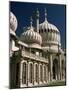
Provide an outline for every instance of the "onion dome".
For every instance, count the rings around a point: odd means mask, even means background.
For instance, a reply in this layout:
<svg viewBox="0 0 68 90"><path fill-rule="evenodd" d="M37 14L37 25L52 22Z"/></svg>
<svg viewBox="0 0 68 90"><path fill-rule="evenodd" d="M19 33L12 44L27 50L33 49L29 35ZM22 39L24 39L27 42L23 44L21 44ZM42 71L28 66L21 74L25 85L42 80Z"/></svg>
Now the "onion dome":
<svg viewBox="0 0 68 90"><path fill-rule="evenodd" d="M17 28L17 24L18 24L16 17L11 11L10 13L10 28L15 32Z"/></svg>
<svg viewBox="0 0 68 90"><path fill-rule="evenodd" d="M54 44L60 44L60 33L57 27L54 25L48 22L47 17L47 12L45 8L45 21L44 22L40 24L39 31L42 37L43 41L43 45Z"/></svg>
<svg viewBox="0 0 68 90"><path fill-rule="evenodd" d="M41 35L37 32L35 32L33 27L32 24L32 19L31 17L30 25L31 26L27 28L27 31L23 32L25 33L22 33L20 38L21 40L22 41L29 44L35 43L40 44L42 44L42 39Z"/></svg>

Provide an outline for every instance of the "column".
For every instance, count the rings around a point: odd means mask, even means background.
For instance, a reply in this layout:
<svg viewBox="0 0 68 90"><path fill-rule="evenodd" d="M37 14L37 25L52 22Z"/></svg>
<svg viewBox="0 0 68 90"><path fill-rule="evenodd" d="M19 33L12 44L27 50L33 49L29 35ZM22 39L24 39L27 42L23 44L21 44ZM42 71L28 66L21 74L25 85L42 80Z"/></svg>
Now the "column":
<svg viewBox="0 0 68 90"><path fill-rule="evenodd" d="M38 65L38 85L39 83L39 77L40 79L39 75L40 77L39 72L39 62Z"/></svg>
<svg viewBox="0 0 68 90"><path fill-rule="evenodd" d="M44 64L42 64L42 81L44 84Z"/></svg>
<svg viewBox="0 0 68 90"><path fill-rule="evenodd" d="M38 71L39 76L38 74L39 83L40 85L40 62L38 65L39 73Z"/></svg>
<svg viewBox="0 0 68 90"><path fill-rule="evenodd" d="M53 77L53 69L52 71L53 66L52 55L50 53L50 81L52 81Z"/></svg>

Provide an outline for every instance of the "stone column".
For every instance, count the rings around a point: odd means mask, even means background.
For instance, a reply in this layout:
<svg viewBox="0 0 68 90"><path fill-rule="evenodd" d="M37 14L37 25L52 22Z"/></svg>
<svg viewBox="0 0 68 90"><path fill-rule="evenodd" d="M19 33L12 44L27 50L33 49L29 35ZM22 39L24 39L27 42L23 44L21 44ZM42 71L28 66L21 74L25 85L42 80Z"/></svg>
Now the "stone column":
<svg viewBox="0 0 68 90"><path fill-rule="evenodd" d="M39 62L38 64L38 85L39 83Z"/></svg>
<svg viewBox="0 0 68 90"><path fill-rule="evenodd" d="M39 71L38 73L39 75L38 77L39 81L40 84L40 63L38 64L39 66L38 67Z"/></svg>
<svg viewBox="0 0 68 90"><path fill-rule="evenodd" d="M52 67L53 69L53 64L52 55L50 53L50 81L52 81L53 77L53 72Z"/></svg>
<svg viewBox="0 0 68 90"><path fill-rule="evenodd" d="M44 84L44 64L42 64L42 80Z"/></svg>

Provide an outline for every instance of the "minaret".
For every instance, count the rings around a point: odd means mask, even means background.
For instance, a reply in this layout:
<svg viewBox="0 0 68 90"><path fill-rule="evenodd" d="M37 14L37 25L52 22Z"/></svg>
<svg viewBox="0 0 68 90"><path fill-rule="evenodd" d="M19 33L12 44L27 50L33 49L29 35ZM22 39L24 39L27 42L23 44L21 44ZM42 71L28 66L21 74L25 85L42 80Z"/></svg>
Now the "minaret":
<svg viewBox="0 0 68 90"><path fill-rule="evenodd" d="M39 34L39 11L37 7L36 16L36 29Z"/></svg>
<svg viewBox="0 0 68 90"><path fill-rule="evenodd" d="M45 7L45 21L47 21L47 11Z"/></svg>
<svg viewBox="0 0 68 90"><path fill-rule="evenodd" d="M30 20L30 28L32 28L32 22L33 20L31 15Z"/></svg>

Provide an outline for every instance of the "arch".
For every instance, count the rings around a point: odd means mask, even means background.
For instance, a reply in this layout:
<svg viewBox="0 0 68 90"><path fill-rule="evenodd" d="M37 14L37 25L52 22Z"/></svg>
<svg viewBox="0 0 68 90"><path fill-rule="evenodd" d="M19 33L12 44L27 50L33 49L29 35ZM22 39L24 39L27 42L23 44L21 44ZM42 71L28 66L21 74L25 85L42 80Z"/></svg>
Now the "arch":
<svg viewBox="0 0 68 90"><path fill-rule="evenodd" d="M55 79L55 81L58 77L58 61L59 60L55 59L53 61L53 79Z"/></svg>
<svg viewBox="0 0 68 90"><path fill-rule="evenodd" d="M30 76L29 80L30 78L30 83L32 83L32 81L33 75L32 77L33 73L33 66L31 62L30 65L30 70L29 68L30 72Z"/></svg>
<svg viewBox="0 0 68 90"><path fill-rule="evenodd" d="M26 62L23 62L22 67L22 83L25 84L26 84Z"/></svg>

